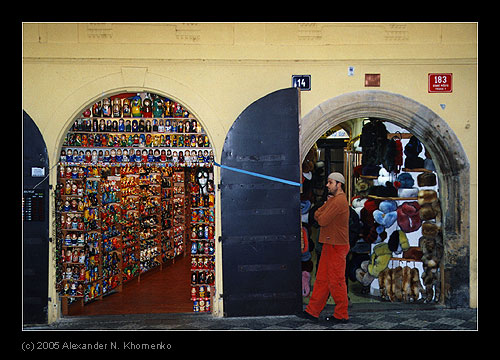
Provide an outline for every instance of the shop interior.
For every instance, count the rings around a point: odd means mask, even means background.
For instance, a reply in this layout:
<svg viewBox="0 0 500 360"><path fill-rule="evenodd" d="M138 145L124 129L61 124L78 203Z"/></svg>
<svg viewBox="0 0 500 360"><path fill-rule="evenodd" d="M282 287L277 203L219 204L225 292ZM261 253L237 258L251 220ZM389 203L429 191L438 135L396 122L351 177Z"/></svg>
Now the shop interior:
<svg viewBox="0 0 500 360"><path fill-rule="evenodd" d="M213 152L207 134L196 118L180 103L158 95L145 93L123 93L101 99L76 118L63 141L58 168L58 180L55 195L56 227L56 286L62 300L62 315L88 315L133 313L210 312L215 275L215 248L214 239L215 217L215 195L213 171Z"/></svg>
<svg viewBox="0 0 500 360"><path fill-rule="evenodd" d="M314 219L314 211L325 202L327 194L325 185L328 174L334 171L342 172L346 179L345 190L350 206L350 251L346 260L346 280L350 304L414 303L416 304L440 302L441 274L440 264L443 252L438 176L430 155L420 141L407 130L385 119L359 118L331 129L321 136L307 155L302 165L303 179L303 189L301 195L302 231L302 287L303 303L307 304L311 295L322 246L318 243L319 227ZM330 295L327 304L335 304Z"/></svg>

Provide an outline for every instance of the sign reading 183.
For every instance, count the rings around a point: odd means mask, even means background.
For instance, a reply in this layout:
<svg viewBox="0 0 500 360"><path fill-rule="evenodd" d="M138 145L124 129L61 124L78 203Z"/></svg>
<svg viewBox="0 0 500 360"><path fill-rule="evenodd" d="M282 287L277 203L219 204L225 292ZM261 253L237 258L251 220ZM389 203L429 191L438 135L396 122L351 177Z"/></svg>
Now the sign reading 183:
<svg viewBox="0 0 500 360"><path fill-rule="evenodd" d="M292 86L295 87L299 88L304 91L312 90L311 89L311 75L292 75Z"/></svg>
<svg viewBox="0 0 500 360"><path fill-rule="evenodd" d="M428 93L452 93L452 73L428 73Z"/></svg>

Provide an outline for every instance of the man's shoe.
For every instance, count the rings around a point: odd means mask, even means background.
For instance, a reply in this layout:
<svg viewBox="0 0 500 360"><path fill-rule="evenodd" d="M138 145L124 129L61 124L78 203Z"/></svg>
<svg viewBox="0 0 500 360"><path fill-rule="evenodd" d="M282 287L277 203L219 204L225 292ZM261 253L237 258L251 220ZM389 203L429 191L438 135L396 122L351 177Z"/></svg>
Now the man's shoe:
<svg viewBox="0 0 500 360"><path fill-rule="evenodd" d="M297 317L308 320L315 322L318 322L319 319L318 318L313 316L305 311L303 311L303 312L296 315Z"/></svg>
<svg viewBox="0 0 500 360"><path fill-rule="evenodd" d="M329 316L325 318L325 321L329 324L335 325L338 324L346 324L350 321L347 319L340 319L336 318L333 316Z"/></svg>

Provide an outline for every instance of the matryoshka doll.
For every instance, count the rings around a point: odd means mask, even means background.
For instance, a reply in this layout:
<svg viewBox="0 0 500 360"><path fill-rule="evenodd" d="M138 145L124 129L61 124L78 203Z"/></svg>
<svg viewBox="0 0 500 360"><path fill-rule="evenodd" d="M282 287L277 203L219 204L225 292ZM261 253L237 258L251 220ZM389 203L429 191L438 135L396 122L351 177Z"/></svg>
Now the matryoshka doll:
<svg viewBox="0 0 500 360"><path fill-rule="evenodd" d="M190 133L191 131L191 122L188 120L186 120L184 124L184 130L186 133Z"/></svg>
<svg viewBox="0 0 500 360"><path fill-rule="evenodd" d="M67 249L65 254L65 258L64 261L68 263L71 262L72 257L72 253L71 250ZM68 272L67 270L66 272ZM68 268L67 269L68 271Z"/></svg>
<svg viewBox="0 0 500 360"><path fill-rule="evenodd" d="M154 117L162 117L163 115L163 108L164 104L162 99L158 97L153 102L153 107L152 112Z"/></svg>
<svg viewBox="0 0 500 360"><path fill-rule="evenodd" d="M142 115L143 117L147 117L151 118L152 116L152 103L150 98L146 98L143 100Z"/></svg>
<svg viewBox="0 0 500 360"><path fill-rule="evenodd" d="M119 132L123 132L125 131L125 127L124 120L122 117L120 120L119 118L118 126L118 130Z"/></svg>
<svg viewBox="0 0 500 360"><path fill-rule="evenodd" d="M135 96L132 98L131 105L131 113L133 117L141 117L142 115L141 110L141 106L142 102L140 97L139 96Z"/></svg>
<svg viewBox="0 0 500 360"><path fill-rule="evenodd" d="M93 150L92 153L92 158L91 160L93 164L94 162L94 164L98 162L98 159L97 150Z"/></svg>
<svg viewBox="0 0 500 360"><path fill-rule="evenodd" d="M187 167L191 167L192 163L191 165L191 157L190 152L189 150L185 150L185 166Z"/></svg>
<svg viewBox="0 0 500 360"><path fill-rule="evenodd" d="M180 166L183 166L181 167L185 166L185 161L183 151L179 151L179 162Z"/></svg>
<svg viewBox="0 0 500 360"><path fill-rule="evenodd" d="M170 117L172 116L171 109L171 102L172 101L168 100L164 103L164 116L166 117Z"/></svg>
<svg viewBox="0 0 500 360"><path fill-rule="evenodd" d="M92 159L91 152L90 150L86 150L85 155L84 162L86 163L90 163Z"/></svg>
<svg viewBox="0 0 500 360"><path fill-rule="evenodd" d="M109 162L112 163L116 163L116 150L114 149L113 148L110 152L110 158Z"/></svg>
<svg viewBox="0 0 500 360"><path fill-rule="evenodd" d="M166 162L166 153L165 149L162 149L161 151L160 158L160 162Z"/></svg>
<svg viewBox="0 0 500 360"><path fill-rule="evenodd" d="M123 117L131 117L131 111L130 100L128 99L124 99L122 109Z"/></svg>
<svg viewBox="0 0 500 360"><path fill-rule="evenodd" d="M121 117L121 99L117 97L113 99L113 103L112 108L113 117Z"/></svg>
<svg viewBox="0 0 500 360"><path fill-rule="evenodd" d="M99 101L94 104L92 108L93 117L101 117L102 115L102 109L101 102Z"/></svg>
<svg viewBox="0 0 500 360"><path fill-rule="evenodd" d="M116 162L121 163L123 160L122 150L120 149L119 148L116 152Z"/></svg>
<svg viewBox="0 0 500 360"><path fill-rule="evenodd" d="M86 275L85 269L86 268L82 267L81 266L79 274L79 279L77 280L81 281L84 281L85 279L85 273ZM84 257L85 259L85 254ZM85 263L85 260L84 261Z"/></svg>
<svg viewBox="0 0 500 360"><path fill-rule="evenodd" d="M60 155L60 162L65 163L66 161L66 151L63 149L62 148Z"/></svg>
<svg viewBox="0 0 500 360"><path fill-rule="evenodd" d="M111 117L112 113L112 109L111 102L109 98L105 98L104 100L103 98L102 115L104 117Z"/></svg>
<svg viewBox="0 0 500 360"><path fill-rule="evenodd" d="M68 162L72 163L73 161L73 151L70 149L68 149L66 153L66 162Z"/></svg>
<svg viewBox="0 0 500 360"><path fill-rule="evenodd" d="M154 160L154 162L160 162L160 151L157 149L154 150L154 156L153 154Z"/></svg>
<svg viewBox="0 0 500 360"><path fill-rule="evenodd" d="M91 112L90 108L86 109L82 114L82 116L87 118L90 117L91 117Z"/></svg>

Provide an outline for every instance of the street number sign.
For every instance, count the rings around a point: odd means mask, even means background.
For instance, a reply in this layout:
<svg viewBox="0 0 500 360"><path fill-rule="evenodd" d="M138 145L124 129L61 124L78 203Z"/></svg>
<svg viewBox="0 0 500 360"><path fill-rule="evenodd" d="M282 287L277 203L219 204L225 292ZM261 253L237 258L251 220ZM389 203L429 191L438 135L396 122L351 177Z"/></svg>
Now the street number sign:
<svg viewBox="0 0 500 360"><path fill-rule="evenodd" d="M428 93L452 93L452 73L428 73Z"/></svg>
<svg viewBox="0 0 500 360"><path fill-rule="evenodd" d="M292 86L295 87L299 88L304 91L308 91L311 90L311 75L292 75Z"/></svg>

